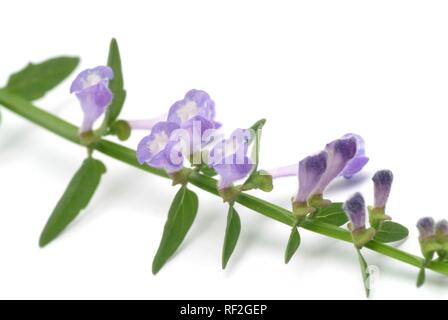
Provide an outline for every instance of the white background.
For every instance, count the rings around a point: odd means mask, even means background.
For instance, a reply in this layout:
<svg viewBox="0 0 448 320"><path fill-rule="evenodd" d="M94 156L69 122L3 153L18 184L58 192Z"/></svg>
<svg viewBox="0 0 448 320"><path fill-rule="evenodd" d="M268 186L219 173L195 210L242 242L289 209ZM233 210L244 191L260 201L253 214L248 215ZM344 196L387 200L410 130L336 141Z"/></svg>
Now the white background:
<svg viewBox="0 0 448 320"><path fill-rule="evenodd" d="M388 209L394 219L410 227L411 235L403 249L419 255L415 222L421 216L432 215L437 219L448 218L445 208L447 179L446 118L448 78L448 3L443 1L251 1L14 1L2 2L0 25L0 83L5 83L9 74L21 68L29 61L37 62L59 54L80 55L83 69L105 63L110 37L117 37L121 49L128 97L122 118L144 118L160 115L192 88L207 90L216 102L219 119L228 133L237 127L247 127L263 116L269 119L263 137L262 168L270 168L296 162L347 132L355 132L364 136L371 161L362 175L349 182L338 181L328 191L328 196L340 202L359 189L371 203L373 195L370 177L376 169L389 168L395 173L395 182ZM200 191L200 207L197 219L178 253L156 277L151 274L152 259L159 243L168 208L175 191L167 180L149 175L99 154L107 165L108 171L90 205L62 236L43 250L37 244L40 232L59 197L85 155L85 151L35 126L5 110L1 110L3 117L0 133L0 298L67 298L300 299L323 298L362 299L364 295L356 255L350 245L302 230L302 247L289 265L282 263L289 228L241 207L242 231L239 243L226 271L220 269L221 249L227 209L219 199ZM427 284L420 290L415 288L416 269L366 250L366 260L380 268L380 276L376 283L373 298L448 298L447 279L429 271ZM74 123L80 123L82 116L76 99L68 93L70 81L66 82L36 104ZM260 195L287 208L298 183L292 178L275 182L275 192ZM127 144L134 148L145 132L137 132Z"/></svg>

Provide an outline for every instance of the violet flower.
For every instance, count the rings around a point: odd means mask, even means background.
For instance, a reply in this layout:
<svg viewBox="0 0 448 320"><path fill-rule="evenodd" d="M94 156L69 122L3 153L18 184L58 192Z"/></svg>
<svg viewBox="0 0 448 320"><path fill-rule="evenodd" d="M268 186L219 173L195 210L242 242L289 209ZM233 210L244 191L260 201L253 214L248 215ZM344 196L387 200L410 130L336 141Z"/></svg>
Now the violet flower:
<svg viewBox="0 0 448 320"><path fill-rule="evenodd" d="M420 235L419 240L422 253L426 260L427 261L432 260L435 253L437 252L441 254L441 256L445 256L444 249L445 243L439 242L439 238L440 234L436 236L436 227L434 219L430 217L426 217L418 220L417 226ZM439 227L443 228L443 222Z"/></svg>
<svg viewBox="0 0 448 320"><path fill-rule="evenodd" d="M180 128L176 123L168 122L160 122L152 128L151 134L142 139L137 148L137 158L140 164L146 163L152 167L165 169L170 175L182 169L184 157L179 140L172 140L173 132Z"/></svg>
<svg viewBox="0 0 448 320"><path fill-rule="evenodd" d="M150 130L158 123L166 120L167 114L165 114L158 117L149 119L147 119L127 120L128 123L132 130Z"/></svg>
<svg viewBox="0 0 448 320"><path fill-rule="evenodd" d="M347 163L340 175L346 178L346 179L350 179L356 174L362 170L364 166L368 163L369 159L365 154L365 143L362 137L356 134L349 133L351 134L346 134L341 138L344 139L355 138L357 147L355 156Z"/></svg>
<svg viewBox="0 0 448 320"><path fill-rule="evenodd" d="M209 154L208 162L209 166L215 170L220 177L218 188L220 190L232 187L235 182L244 178L250 174L254 167L252 160L247 155L248 150L251 139L251 134L250 130L242 129L237 129L232 134L229 139L220 141L218 144L213 147Z"/></svg>
<svg viewBox="0 0 448 320"><path fill-rule="evenodd" d="M174 104L172 106L169 111L167 121L177 123L181 127L188 125L188 122L199 119L211 122L214 128L218 128L222 125L215 121L215 103L205 91L197 90L194 89L187 92L183 100L178 101Z"/></svg>
<svg viewBox="0 0 448 320"><path fill-rule="evenodd" d="M420 236L420 241L426 240L431 238L434 237L435 233L435 222L433 218L429 217L425 217L425 218L420 219L417 224L417 226Z"/></svg>
<svg viewBox="0 0 448 320"><path fill-rule="evenodd" d="M357 143L356 138L350 137L336 140L328 144L325 149L328 155L327 162L327 166L326 170L315 188L311 194L321 196L324 191L332 180L336 178L344 169L351 159L353 159L356 154L357 148Z"/></svg>
<svg viewBox="0 0 448 320"><path fill-rule="evenodd" d="M374 208L381 209L384 211L387 201L389 197L393 180L393 173L389 170L383 170L376 172L372 179L374 183Z"/></svg>
<svg viewBox="0 0 448 320"><path fill-rule="evenodd" d="M353 138L356 142L356 152L353 157L349 160L336 176L343 176L348 179L349 179L362 170L369 160L369 158L365 156L365 152L364 141L361 136L354 134L346 134L339 140L351 139ZM296 176L298 171L298 164L287 166L274 169L268 170L269 173L274 179L279 178L291 176ZM328 150L328 144L327 147Z"/></svg>
<svg viewBox="0 0 448 320"><path fill-rule="evenodd" d="M345 212L351 223L352 231L357 231L365 229L366 225L366 214L365 201L363 197L360 193L356 193L351 197L344 203L343 208Z"/></svg>
<svg viewBox="0 0 448 320"><path fill-rule="evenodd" d="M327 167L327 152L323 151L316 155L309 156L299 162L299 168L298 172L299 180L299 189L294 201L296 203L306 204L308 198L313 190L316 186L325 171Z"/></svg>
<svg viewBox="0 0 448 320"><path fill-rule="evenodd" d="M70 90L71 93L75 93L81 105L84 114L84 118L80 129L80 133L91 131L94 123L105 111L112 101L113 95L111 91L108 87L108 83L113 77L113 72L111 68L107 66L99 66L92 69L88 69L81 72L72 83Z"/></svg>

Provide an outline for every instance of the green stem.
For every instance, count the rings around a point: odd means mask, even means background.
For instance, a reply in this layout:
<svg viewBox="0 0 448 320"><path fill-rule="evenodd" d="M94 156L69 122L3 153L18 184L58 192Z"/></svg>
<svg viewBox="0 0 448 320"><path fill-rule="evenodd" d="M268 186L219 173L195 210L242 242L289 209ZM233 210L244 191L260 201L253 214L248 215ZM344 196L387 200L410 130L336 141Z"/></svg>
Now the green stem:
<svg viewBox="0 0 448 320"><path fill-rule="evenodd" d="M36 124L74 143L81 145L78 134L78 128L62 119L55 116L35 106L27 100L8 92L4 89L0 89L0 105ZM271 203L242 192L236 202L263 215L290 226L294 226L295 220L290 211ZM147 166L143 166L138 163L135 156L135 151L124 146L102 139L95 146L95 150L127 164L161 177L168 178L167 174L162 170ZM399 261L406 263L415 267L420 268L425 261L421 258L385 244L375 241L371 241L365 247ZM350 234L347 230L328 224L316 221L305 220L302 224L303 228L329 237L347 242L352 243L352 239ZM212 194L219 196L216 179L197 173L193 173L189 179L190 183ZM437 261L428 263L427 268L443 274L448 275L448 263Z"/></svg>

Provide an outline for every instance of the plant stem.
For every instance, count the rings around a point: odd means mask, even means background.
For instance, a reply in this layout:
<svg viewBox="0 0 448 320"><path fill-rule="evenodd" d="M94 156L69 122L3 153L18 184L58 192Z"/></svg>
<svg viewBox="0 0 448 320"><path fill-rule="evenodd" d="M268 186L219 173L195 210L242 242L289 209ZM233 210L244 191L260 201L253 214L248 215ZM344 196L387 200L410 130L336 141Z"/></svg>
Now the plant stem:
<svg viewBox="0 0 448 320"><path fill-rule="evenodd" d="M31 102L19 96L9 93L4 89L0 89L0 105L36 124L76 144L81 145L78 134L79 128L62 119L35 106ZM276 205L245 193L241 193L236 202L265 216L290 226L294 226L295 220L290 211ZM168 178L167 174L162 170L150 167L146 165L142 166L136 161L135 151L122 145L102 139L94 146L95 150L127 164L161 177ZM385 244L375 241L370 241L365 247L389 257L413 266L419 268L424 264L424 259ZM304 229L330 237L339 240L352 243L352 239L349 232L339 227L317 221L305 220L301 225ZM197 187L215 195L219 196L217 188L217 181L210 177L195 172L189 177L189 182ZM437 261L428 263L427 268L439 273L448 275L448 263Z"/></svg>

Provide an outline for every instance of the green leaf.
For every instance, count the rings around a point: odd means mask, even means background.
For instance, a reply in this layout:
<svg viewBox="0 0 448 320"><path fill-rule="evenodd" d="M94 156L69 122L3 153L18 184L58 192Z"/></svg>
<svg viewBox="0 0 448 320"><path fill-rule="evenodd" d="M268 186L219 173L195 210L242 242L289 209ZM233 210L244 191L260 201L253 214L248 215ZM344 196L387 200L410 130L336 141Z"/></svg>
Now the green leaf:
<svg viewBox="0 0 448 320"><path fill-rule="evenodd" d="M422 266L420 269L417 279L417 283L416 284L418 288L422 287L426 280L426 271L425 266Z"/></svg>
<svg viewBox="0 0 448 320"><path fill-rule="evenodd" d="M366 261L359 250L357 250L359 262L361 270L363 281L364 286L367 298L368 297L370 296L370 276L367 262Z"/></svg>
<svg viewBox="0 0 448 320"><path fill-rule="evenodd" d="M41 98L49 91L55 87L65 79L72 73L79 63L79 58L75 57L58 57L36 64L30 63L23 69L11 75L8 81L6 88L9 92L18 95L31 101Z"/></svg>
<svg viewBox="0 0 448 320"><path fill-rule="evenodd" d="M235 248L240 234L241 228L241 223L240 218L237 212L232 205L229 208L227 219L227 223L223 248L222 257L222 268L225 269L230 258Z"/></svg>
<svg viewBox="0 0 448 320"><path fill-rule="evenodd" d="M53 240L75 219L82 209L83 209L87 206L99 184L102 175L106 172L106 168L102 162L89 157L83 163L81 167L75 174L51 215L46 225L41 234L39 244L42 248Z"/></svg>
<svg viewBox="0 0 448 320"><path fill-rule="evenodd" d="M169 259L176 251L182 243L194 221L198 210L198 198L196 194L183 185L177 193L170 207L167 220L164 229L161 241L157 252L154 258L152 268L153 274L157 274Z"/></svg>
<svg viewBox="0 0 448 320"><path fill-rule="evenodd" d="M256 172L258 168L259 162L260 145L261 141L261 137L262 129L267 121L264 119L260 119L262 120L257 121L250 129L255 136L254 139L255 139L255 143L253 151L254 153L255 162L255 166L252 172Z"/></svg>
<svg viewBox="0 0 448 320"><path fill-rule="evenodd" d="M290 235L285 253L285 262L287 265L299 247L301 242L301 238L297 227L293 227Z"/></svg>
<svg viewBox="0 0 448 320"><path fill-rule="evenodd" d="M402 225L391 221L385 221L381 226L376 235L374 239L375 240L383 243L387 243L399 241L404 239L408 237L409 233L408 229Z"/></svg>
<svg viewBox="0 0 448 320"><path fill-rule="evenodd" d="M111 105L107 109L105 122L107 126L110 126L118 117L124 104L126 96L126 92L124 89L124 84L120 54L118 44L116 39L112 39L110 44L108 60L108 66L111 67L114 73L114 77L109 83L109 87L113 94L113 99Z"/></svg>
<svg viewBox="0 0 448 320"><path fill-rule="evenodd" d="M348 220L347 216L342 207L343 203L332 203L331 205L321 208L320 208L314 216L315 219L319 221L338 226L342 226L348 222Z"/></svg>

